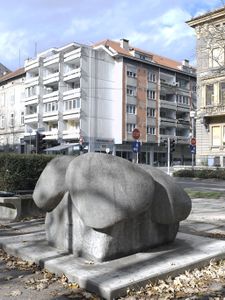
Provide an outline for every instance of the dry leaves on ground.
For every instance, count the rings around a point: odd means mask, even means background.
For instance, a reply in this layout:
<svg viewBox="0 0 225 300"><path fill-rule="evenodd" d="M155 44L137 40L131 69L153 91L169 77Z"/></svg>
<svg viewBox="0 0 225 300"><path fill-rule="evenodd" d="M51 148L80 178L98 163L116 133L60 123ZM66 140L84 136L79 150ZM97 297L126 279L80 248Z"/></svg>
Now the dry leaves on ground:
<svg viewBox="0 0 225 300"><path fill-rule="evenodd" d="M153 299L161 300L174 299L189 299L186 297L197 296L201 297L201 295L217 294L217 291L222 289L225 285L225 260L218 261L220 262L211 261L207 267L201 269L197 269L197 268L192 271L186 271L182 274L174 278L169 277L165 280L159 280L155 283L150 283L143 288L138 291L127 289L128 297L120 299ZM217 283L217 289L215 290L211 287L213 287L212 283ZM213 297L212 297L211 299L217 299ZM217 298L222 299L224 298Z"/></svg>

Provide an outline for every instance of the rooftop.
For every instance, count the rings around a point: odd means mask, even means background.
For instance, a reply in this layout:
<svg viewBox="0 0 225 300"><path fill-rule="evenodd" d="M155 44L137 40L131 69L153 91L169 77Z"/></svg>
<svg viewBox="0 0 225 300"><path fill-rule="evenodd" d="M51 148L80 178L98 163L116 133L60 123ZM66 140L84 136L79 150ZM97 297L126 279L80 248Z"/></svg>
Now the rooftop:
<svg viewBox="0 0 225 300"><path fill-rule="evenodd" d="M178 71L182 71L182 67L183 63L179 61L177 61L152 53L129 45L129 41L124 39L119 42L107 39L102 41L101 41L93 45L93 47L97 47L102 45L109 49L109 50L114 51L114 55L118 54L126 57L135 58L135 52L137 55L137 53L146 58L146 62L151 62L158 65L171 69ZM125 47L122 46L121 41L125 41L126 45ZM194 72L195 70L192 66L189 66ZM188 62L187 60L184 61Z"/></svg>

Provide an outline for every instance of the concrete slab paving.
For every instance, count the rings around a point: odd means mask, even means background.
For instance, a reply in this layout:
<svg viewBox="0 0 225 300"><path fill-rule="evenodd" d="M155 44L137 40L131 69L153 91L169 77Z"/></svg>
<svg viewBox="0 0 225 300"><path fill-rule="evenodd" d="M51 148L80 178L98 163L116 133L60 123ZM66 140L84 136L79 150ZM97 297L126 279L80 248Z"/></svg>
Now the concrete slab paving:
<svg viewBox="0 0 225 300"><path fill-rule="evenodd" d="M64 274L68 277L70 281L75 281L82 287L88 290L96 293L107 299L112 299L120 296L126 294L127 288L139 288L144 285L150 280L155 280L159 278L164 278L170 275L176 275L185 270L206 265L212 259L219 259L225 257L225 241L184 233L179 233L175 242L171 244L151 250L104 263L94 263L81 258L76 258L70 254L55 249L49 246L45 240L44 224L43 220L35 220L21 223L13 223L4 228L0 228L0 247L7 251L8 253L39 264L46 269L59 275Z"/></svg>

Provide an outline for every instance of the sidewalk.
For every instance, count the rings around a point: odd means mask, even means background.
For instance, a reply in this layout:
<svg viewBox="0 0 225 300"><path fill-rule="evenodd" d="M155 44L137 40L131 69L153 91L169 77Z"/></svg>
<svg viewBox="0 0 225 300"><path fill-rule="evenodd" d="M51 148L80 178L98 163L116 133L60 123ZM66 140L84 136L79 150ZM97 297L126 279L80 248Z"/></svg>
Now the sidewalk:
<svg viewBox="0 0 225 300"><path fill-rule="evenodd" d="M225 257L225 213L225 199L193 199L193 209L189 218L180 224L180 231L174 243L144 253L140 253L102 264L94 264L83 259L74 257L62 251L49 247L45 241L45 236L43 220L35 220L8 224L8 226L0 228L0 246L12 255L36 262L50 271L60 274L65 274L71 281L76 282L82 287L102 295L105 298L110 299L125 294L128 287L139 288L150 280L167 277L169 275L176 275L186 270L206 265L213 258L219 259ZM66 299L61 293L61 297L50 297L50 293L46 299ZM25 299L22 297L18 296L16 299ZM43 299L40 294L37 299ZM3 286L0 285L0 293Z"/></svg>

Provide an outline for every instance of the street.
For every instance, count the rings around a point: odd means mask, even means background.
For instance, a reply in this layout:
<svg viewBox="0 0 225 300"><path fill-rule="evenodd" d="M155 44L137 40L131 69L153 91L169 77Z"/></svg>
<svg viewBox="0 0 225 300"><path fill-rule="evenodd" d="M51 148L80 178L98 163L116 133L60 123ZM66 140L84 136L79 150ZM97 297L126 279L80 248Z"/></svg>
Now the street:
<svg viewBox="0 0 225 300"><path fill-rule="evenodd" d="M192 188L197 191L206 191L217 192L215 191L225 192L225 181L221 180L213 179L206 179L190 178L178 177L174 177L174 180L180 185L184 188Z"/></svg>

